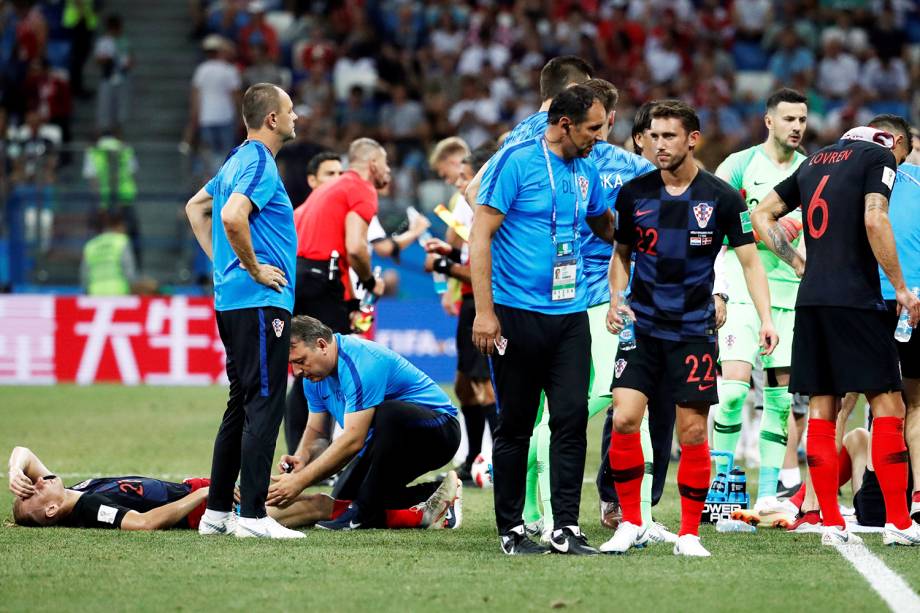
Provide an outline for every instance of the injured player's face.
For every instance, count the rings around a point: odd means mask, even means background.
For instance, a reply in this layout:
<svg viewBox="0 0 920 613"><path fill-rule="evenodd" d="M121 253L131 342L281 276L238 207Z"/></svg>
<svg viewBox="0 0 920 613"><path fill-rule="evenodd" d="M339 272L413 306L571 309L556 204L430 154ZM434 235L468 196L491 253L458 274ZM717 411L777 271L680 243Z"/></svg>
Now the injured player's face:
<svg viewBox="0 0 920 613"><path fill-rule="evenodd" d="M17 524L46 526L55 524L60 518L59 513L64 502L64 488L62 480L55 475L47 475L34 482L35 493L27 499L18 499L14 501L14 520Z"/></svg>

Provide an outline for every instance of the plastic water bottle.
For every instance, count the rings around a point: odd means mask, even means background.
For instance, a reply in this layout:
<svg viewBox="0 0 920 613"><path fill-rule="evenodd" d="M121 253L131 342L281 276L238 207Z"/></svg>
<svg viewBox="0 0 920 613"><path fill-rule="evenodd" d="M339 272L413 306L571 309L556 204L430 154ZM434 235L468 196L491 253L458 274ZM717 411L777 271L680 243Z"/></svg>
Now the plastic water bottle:
<svg viewBox="0 0 920 613"><path fill-rule="evenodd" d="M751 533L756 532L756 527L739 520L731 519L719 519L716 523L715 527L717 532L724 533L736 532L745 533Z"/></svg>
<svg viewBox="0 0 920 613"><path fill-rule="evenodd" d="M360 311L366 314L373 312L377 301L379 297L373 291L366 291L360 302ZM373 270L373 275L378 281L381 277L382 269L380 266L376 266Z"/></svg>
<svg viewBox="0 0 920 613"><path fill-rule="evenodd" d="M435 292L439 295L444 294L448 288L448 283L447 276L442 273L436 272L432 272L432 276ZM431 233L426 230L418 237L418 243L424 248L427 241L433 238ZM415 216L420 214L412 207L408 207L407 211L415 211ZM409 212L410 224L413 216Z"/></svg>
<svg viewBox="0 0 920 613"><path fill-rule="evenodd" d="M913 328L911 327L909 319L909 313L907 309L902 309L894 335L895 341L908 343L912 335ZM920 296L920 288L915 287L910 290L916 296Z"/></svg>
<svg viewBox="0 0 920 613"><path fill-rule="evenodd" d="M620 313L623 320L623 327L619 334L619 350L624 351L633 350L636 346L636 341L634 323L628 315ZM629 304L624 292L620 292L620 305L625 306Z"/></svg>
<svg viewBox="0 0 920 613"><path fill-rule="evenodd" d="M727 502L744 504L747 502L746 483L746 478L745 473L736 467L729 473L727 483L728 487L727 494Z"/></svg>

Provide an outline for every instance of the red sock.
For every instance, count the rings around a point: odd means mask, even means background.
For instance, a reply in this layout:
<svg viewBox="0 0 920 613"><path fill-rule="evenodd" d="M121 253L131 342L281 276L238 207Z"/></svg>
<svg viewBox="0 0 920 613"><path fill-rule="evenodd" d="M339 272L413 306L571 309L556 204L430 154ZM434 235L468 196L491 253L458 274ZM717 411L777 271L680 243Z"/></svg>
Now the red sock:
<svg viewBox="0 0 920 613"><path fill-rule="evenodd" d="M348 508L352 501L348 500L334 500L333 510L330 519L336 519L345 512Z"/></svg>
<svg viewBox="0 0 920 613"><path fill-rule="evenodd" d="M420 527L423 516L423 510L420 508L409 508L411 509L389 510L385 510L385 526L390 529L413 528Z"/></svg>
<svg viewBox="0 0 920 613"><path fill-rule="evenodd" d="M804 500L807 494L807 484L803 481L800 488L793 496L789 498L789 501L801 510Z"/></svg>
<svg viewBox="0 0 920 613"><path fill-rule="evenodd" d="M708 491L710 475L710 459L708 441L695 445L682 445L677 477L678 487L681 497L681 524L679 532L680 536L687 534L698 535L701 517Z"/></svg>
<svg viewBox="0 0 920 613"><path fill-rule="evenodd" d="M640 433L623 434L613 431L611 438L609 457L612 475L622 512L622 520L638 526L642 525L640 506L641 502L641 483L644 473L644 458L641 446Z"/></svg>
<svg viewBox="0 0 920 613"><path fill-rule="evenodd" d="M838 457L838 488L839 488L846 484L852 477L852 462L846 446L842 444Z"/></svg>
<svg viewBox="0 0 920 613"><path fill-rule="evenodd" d="M907 489L907 463L908 455L903 436L903 418L893 417L875 417L872 427L872 458L874 467L884 499L886 510L886 521L893 524L899 529L904 529L910 526L911 522L907 507L905 493Z"/></svg>
<svg viewBox="0 0 920 613"><path fill-rule="evenodd" d="M832 526L845 527L845 522L839 511L837 496L838 484L836 437L836 426L834 421L813 418L809 420L806 454L813 487L818 500L824 526Z"/></svg>

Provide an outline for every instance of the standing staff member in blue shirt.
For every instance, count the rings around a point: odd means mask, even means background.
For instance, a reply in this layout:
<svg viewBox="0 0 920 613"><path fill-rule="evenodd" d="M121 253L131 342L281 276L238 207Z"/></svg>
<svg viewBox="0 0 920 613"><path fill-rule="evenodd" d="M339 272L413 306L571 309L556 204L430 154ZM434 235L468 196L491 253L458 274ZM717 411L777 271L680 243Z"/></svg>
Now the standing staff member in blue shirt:
<svg viewBox="0 0 920 613"><path fill-rule="evenodd" d="M592 89L578 84L554 97L548 113L549 125L542 136L502 149L483 177L471 235L471 268L477 315L473 327L473 341L479 350L492 356L493 377L497 393L498 421L493 449L496 518L503 551L509 555L549 552L526 537L522 518L528 447L542 390L550 409L552 505L557 528L551 536L552 549L561 553L594 554L577 525L586 449L587 406L591 341L586 311L587 299L580 242L580 227L586 216L593 231L610 243L613 237L613 213L607 208L596 169L587 159L599 136L607 116L601 99Z"/></svg>
<svg viewBox="0 0 920 613"><path fill-rule="evenodd" d="M282 461L292 465L293 473L274 476L267 503L283 507L293 504L305 488L331 476L350 463L337 481L332 494L333 499L354 501L342 515L317 525L330 531L393 526L393 519L400 519L401 527L439 526L458 493L459 480L455 471L449 471L441 484L429 482L407 487L415 479L450 462L460 445L460 428L456 409L443 391L429 377L398 354L374 342L337 333L311 316L296 316L291 325L290 363L296 376L302 376L310 414L297 454L283 456ZM344 430L342 435L328 443L332 419ZM391 509L410 509L406 511L387 511Z"/></svg>
<svg viewBox="0 0 920 613"><path fill-rule="evenodd" d="M295 115L290 97L277 86L262 82L249 88L243 96L242 113L248 132L246 141L232 150L216 175L187 203L186 211L198 242L214 263L215 308L219 332L226 350L226 366L230 387L228 403L214 446L209 497L205 514L199 525L199 534L227 534L234 532L239 537L296 538L304 534L285 528L266 515L265 505L275 444L284 410L291 313L293 307L296 242L292 205L280 178L274 158L283 143L294 138ZM240 519L236 526L231 512L235 479L240 474L241 504Z"/></svg>

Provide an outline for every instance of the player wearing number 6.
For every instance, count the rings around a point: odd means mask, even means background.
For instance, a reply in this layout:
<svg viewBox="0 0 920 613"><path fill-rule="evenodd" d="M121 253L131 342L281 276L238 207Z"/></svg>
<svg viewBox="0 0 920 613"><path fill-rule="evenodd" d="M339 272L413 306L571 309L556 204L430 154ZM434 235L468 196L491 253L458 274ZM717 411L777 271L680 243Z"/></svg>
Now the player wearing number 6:
<svg viewBox="0 0 920 613"><path fill-rule="evenodd" d="M640 490L645 461L638 433L648 399L662 388L670 390L676 408L678 436L682 451L678 473L678 486L681 497L681 526L674 554L704 557L711 555L699 542L699 524L709 483L710 459L706 435L709 406L718 402L715 371L718 354L714 305L711 298L714 279L713 264L725 237L735 250L761 322L759 340L765 354L771 353L779 340L772 323L767 278L755 248L748 209L737 190L713 175L698 169L692 153L700 135L698 114L681 101L664 101L653 107L650 133L659 169L627 182L621 189L616 202L617 217L616 246L610 264L610 307L607 318L608 331L617 335L623 327L623 313L635 321L636 348L618 352L612 385L615 410L609 455L613 477L622 509L622 521L613 537L600 548L605 553L623 553L647 540L648 526L643 525L640 510ZM627 285L633 251L636 259L631 285L631 308L619 304L618 297Z"/></svg>
<svg viewBox="0 0 920 613"><path fill-rule="evenodd" d="M901 394L902 385L896 349L879 284L877 261L894 288L898 305L909 310L912 326L920 319L920 300L908 291L902 273L888 216L888 200L896 178L896 166L905 160L909 150L909 126L898 116L880 115L867 126L851 129L837 142L814 153L757 206L752 223L771 250L804 277L797 296L790 391L810 395L807 446L808 465L824 523L823 543L830 545L857 543L861 540L849 532L837 504L837 458L835 423L839 398L849 392L865 393L874 417L872 432L872 460L885 502L887 517L883 539L886 544L920 545L920 527L910 520L904 494L907 487L907 454L903 433L905 409ZM779 220L801 203L803 207L807 261L792 248Z"/></svg>

